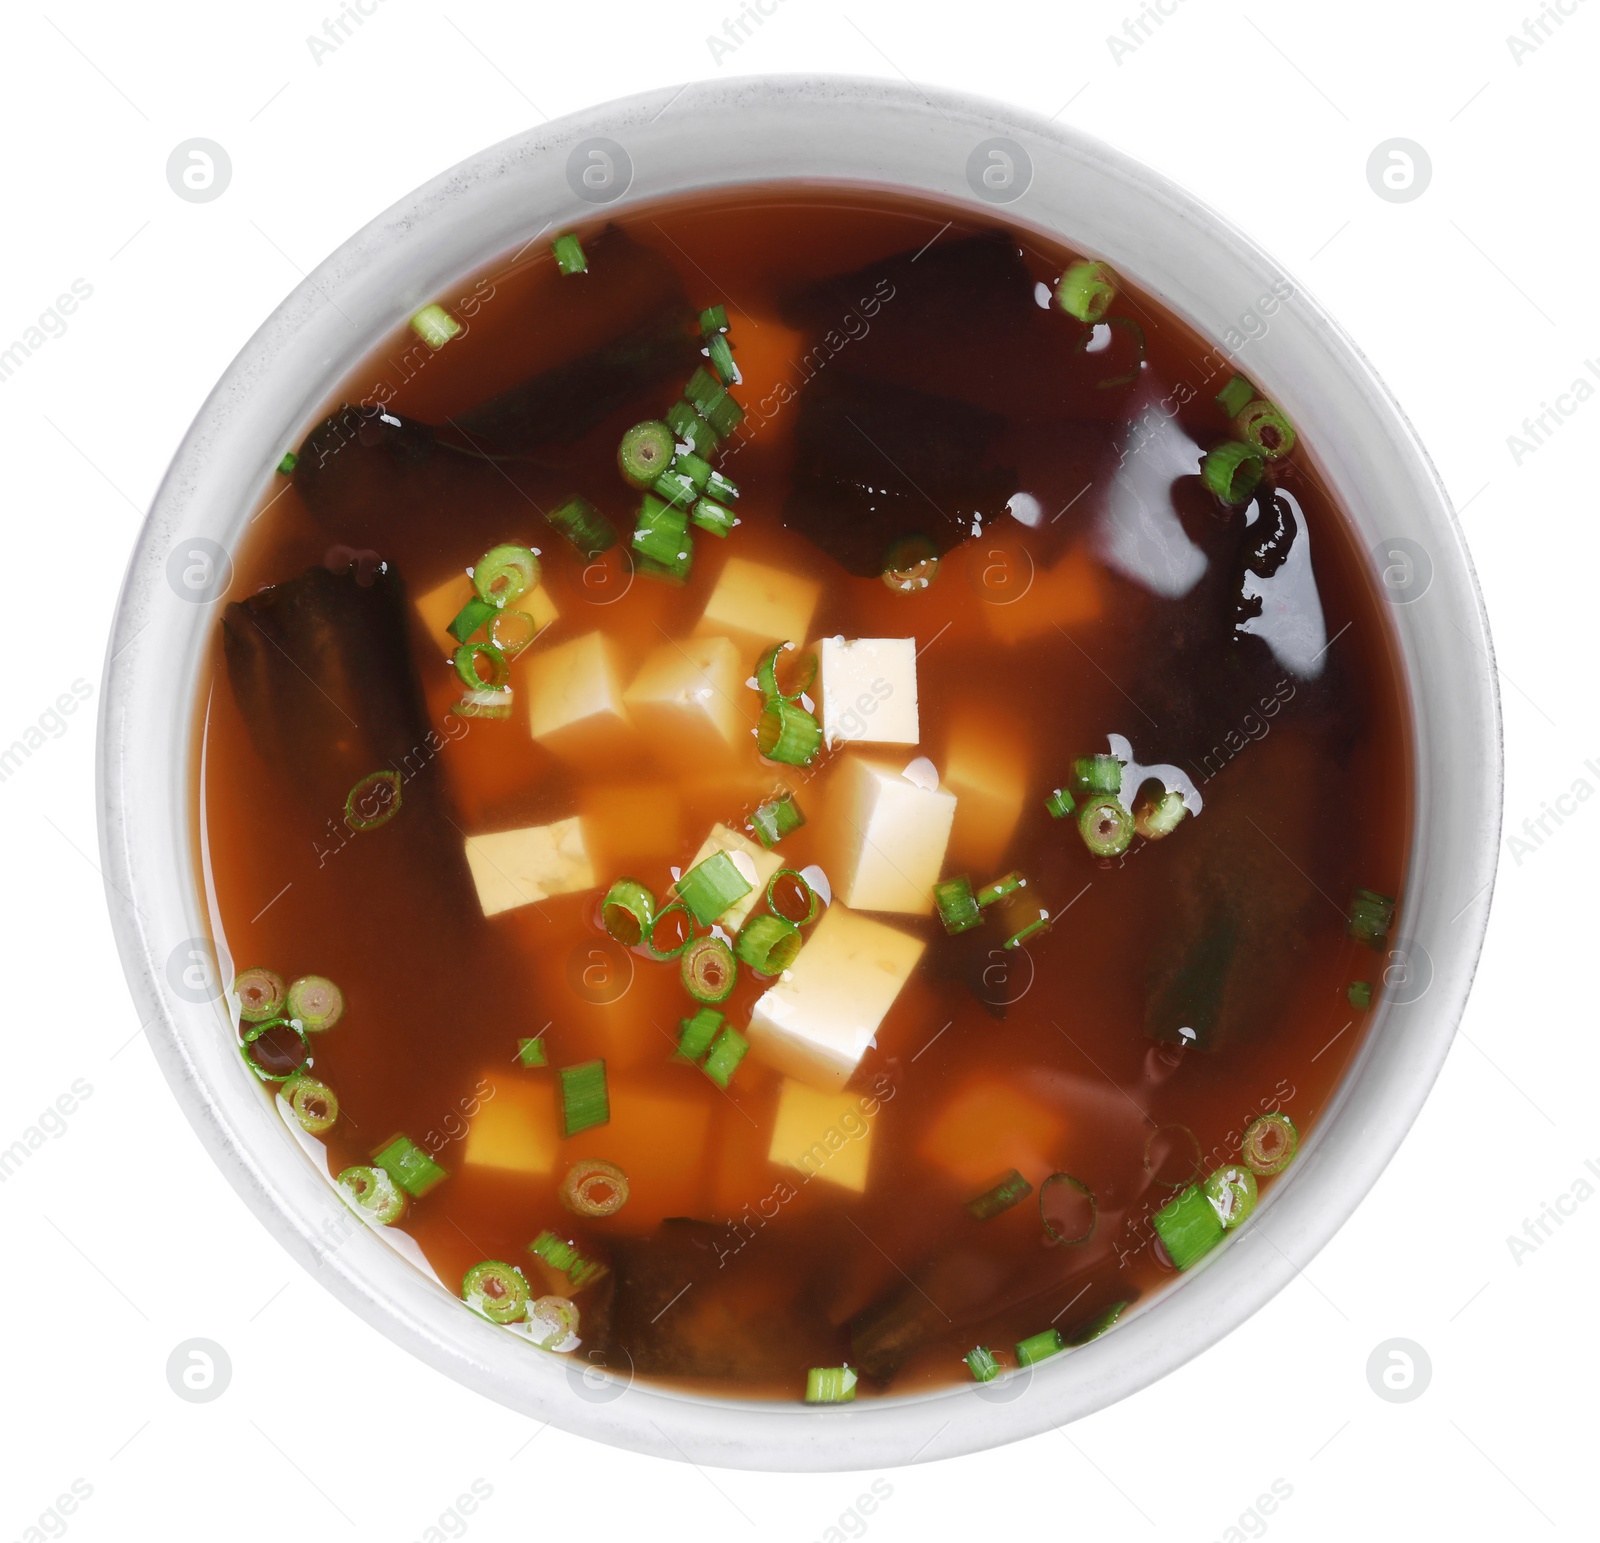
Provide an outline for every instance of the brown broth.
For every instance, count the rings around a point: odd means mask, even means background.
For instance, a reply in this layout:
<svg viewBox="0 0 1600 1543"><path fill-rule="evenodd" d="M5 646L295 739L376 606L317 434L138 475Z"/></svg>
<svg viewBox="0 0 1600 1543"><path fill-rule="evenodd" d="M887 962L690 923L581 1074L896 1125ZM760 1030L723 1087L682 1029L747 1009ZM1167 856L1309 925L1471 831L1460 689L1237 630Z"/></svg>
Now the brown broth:
<svg viewBox="0 0 1600 1543"><path fill-rule="evenodd" d="M612 1269L574 1297L583 1313L579 1358L710 1392L798 1398L808 1367L864 1363L863 1396L964 1380L963 1353L1058 1327L1070 1335L1115 1302L1147 1300L1174 1277L1148 1219L1174 1193L1148 1171L1157 1127L1187 1126L1210 1167L1236 1158L1243 1122L1273 1107L1312 1127L1362 1040L1347 982L1380 981L1384 958L1346 937L1343 909L1355 886L1400 895L1410 826L1409 731L1393 641L1362 556L1305 443L1274 474L1301 511L1316 577L1292 605L1320 604L1327 649L1302 673L1240 671L1233 599L1206 591L1244 527L1189 476L1174 482L1171 505L1210 566L1187 599L1163 599L1097 558L1092 533L1120 476L1114 447L1135 403L1167 402L1167 418L1203 448L1227 436L1214 398L1233 370L1222 354L1130 285L1111 314L1140 321L1148 347L1139 382L1106 390L1071 318L1040 309L1062 336L1062 366L1006 359L952 311L873 366L942 392L958 382L1003 422L996 442L1046 516L1035 530L1007 517L946 554L933 586L909 595L849 573L781 521L807 391L852 369L899 296L840 316L831 344L783 323L788 297L821 279L997 226L970 211L864 189L783 187L631 207L615 221L673 271L695 308L726 302L748 419L720 465L741 485L740 524L726 541L699 534L686 587L626 574L615 553L588 567L537 513L579 490L627 533L637 501L614 467L619 432L672 400L653 385L575 442L515 464L435 452L424 497L314 515L295 485L277 485L239 553L231 600L367 551L421 595L506 539L539 547L559 619L531 652L603 627L632 668L661 641L690 635L723 563L737 555L814 578L823 585L810 636L917 638L921 747L867 747L884 758L933 758L974 720L1026 766L1026 796L1014 835L985 862L946 862L980 884L1016 867L1057 918L1051 930L1006 954L995 931L947 940L933 917L878 916L928 945L848 1088L860 1114L836 1139L871 1142L865 1193L766 1160L781 1078L751 1053L725 1093L670 1053L688 1002L675 970L611 946L596 922L599 893L625 873L664 893L715 821L737 826L778 780L790 783L811 820L778 848L795 869L821 858L830 756L815 771L763 767L753 750L722 763L688 761L669 743L577 768L532 741L521 704L508 723L451 719L460 684L412 611L408 647L438 739L406 765L406 805L386 828L351 834L337 805L308 803L253 743L218 645L197 709L208 882L233 964L333 977L348 1000L344 1022L314 1039L315 1073L338 1091L342 1118L325 1139L334 1174L403 1130L452 1174L403 1221L451 1289L479 1259L522 1265L539 1293L565 1290L525 1250L551 1227ZM399 333L353 371L337 397L440 425L598 341L542 243L439 296L469 327L436 354ZM1105 751L1110 732L1128 737L1140 762L1178 764L1204 794L1201 817L1103 862L1042 805L1077 755ZM613 1121L564 1142L545 1176L463 1165L471 1123L556 1074L513 1065L517 1038L541 1033L553 1067L606 1059ZM599 888L482 918L442 877L462 836L542 823L580 813ZM1170 954L1216 902L1227 910L1249 969L1229 977L1228 1030L1206 1049L1175 1047L1144 1032ZM1014 1165L1033 1182L1065 1170L1094 1192L1098 1215L1087 1243L1050 1244L1034 1196L990 1221L974 1221L963 1204ZM562 1210L556 1188L577 1157L611 1158L631 1176L632 1198L614 1217L589 1221ZM1032 279L1051 284L1074 255L1032 232L1012 232ZM742 1026L763 986L743 970L727 1019ZM338 765L339 746L287 748ZM599 223L578 232L600 259Z"/></svg>

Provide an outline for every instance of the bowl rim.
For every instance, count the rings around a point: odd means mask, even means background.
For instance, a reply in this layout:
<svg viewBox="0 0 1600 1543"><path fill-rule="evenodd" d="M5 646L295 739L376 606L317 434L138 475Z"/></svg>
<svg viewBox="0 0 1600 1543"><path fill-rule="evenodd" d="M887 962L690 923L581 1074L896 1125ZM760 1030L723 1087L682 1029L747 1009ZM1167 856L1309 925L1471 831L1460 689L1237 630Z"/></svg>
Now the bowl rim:
<svg viewBox="0 0 1600 1543"><path fill-rule="evenodd" d="M1286 271L1240 231L1164 177L1084 133L994 101L899 81L821 75L740 77L651 90L573 114L481 150L408 194L344 242L260 325L202 404L155 496L129 563L107 649L97 762L99 834L108 907L130 988L161 1069L214 1161L287 1250L363 1318L432 1366L518 1411L618 1446L699 1464L773 1470L848 1470L925 1461L996 1446L1080 1418L1148 1385L1216 1342L1289 1283L1349 1216L1397 1149L1439 1072L1464 1008L1488 919L1502 812L1502 743L1492 640L1469 554L1446 493L1402 411L1351 340L1297 283L1252 358L1251 373L1297 418L1326 425L1318 458L1361 533L1404 548L1429 573L1416 594L1389 594L1414 715L1415 809L1402 962L1424 960L1429 976L1416 999L1384 1002L1288 1183L1276 1186L1243 1233L1112 1335L990 1388L956 1387L833 1409L711 1398L508 1353L504 1333L476 1319L348 1214L252 1086L217 1028L227 962L207 955L218 919L193 882L191 703L210 605L174 605L171 565L184 543L238 535L280 447L386 329L509 244L465 252L476 233L599 213L569 172L590 139L626 144L632 165L659 179L642 197L805 174L782 167L816 163L815 178L909 188L1035 226L1121 265L1210 338L1239 296ZM1023 188L1002 203L982 193L967 167L990 140L1003 140ZM1068 231L1042 214L1048 199L1077 211ZM1223 301L1224 277L1250 281Z"/></svg>

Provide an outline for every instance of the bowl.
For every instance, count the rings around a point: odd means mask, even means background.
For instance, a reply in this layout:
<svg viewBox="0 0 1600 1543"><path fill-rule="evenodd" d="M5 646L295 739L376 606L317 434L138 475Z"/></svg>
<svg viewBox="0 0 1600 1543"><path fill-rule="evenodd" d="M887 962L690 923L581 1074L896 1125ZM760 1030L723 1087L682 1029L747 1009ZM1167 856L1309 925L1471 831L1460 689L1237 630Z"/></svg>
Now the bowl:
<svg viewBox="0 0 1600 1543"><path fill-rule="evenodd" d="M1303 289L1249 239L1163 177L1083 134L1002 105L887 81L768 76L645 93L551 123L480 152L403 199L334 251L259 328L203 404L161 485L132 555L108 648L98 757L100 839L111 918L136 1006L177 1100L228 1179L296 1260L361 1316L432 1366L510 1407L593 1439L696 1464L779 1470L858 1469L957 1455L1024 1437L1092 1413L1161 1377L1224 1336L1290 1282L1349 1216L1397 1149L1440 1069L1466 1001L1489 910L1502 802L1500 729L1490 635L1468 553L1444 491L1401 411L1359 351ZM927 193L1047 231L1125 271L1205 336L1222 343L1293 420L1310 426L1317 461L1354 523L1386 598L1410 699L1414 736L1415 813L1404 924L1366 1040L1291 1171L1254 1215L1272 1248L1223 1248L1111 1334L1008 1380L828 1408L694 1396L515 1347L351 1216L242 1066L221 990L233 966L213 953L214 919L198 886L191 715L202 656L231 574L230 558L286 444L295 442L352 365L407 317L495 253L638 199L779 179L837 180Z"/></svg>

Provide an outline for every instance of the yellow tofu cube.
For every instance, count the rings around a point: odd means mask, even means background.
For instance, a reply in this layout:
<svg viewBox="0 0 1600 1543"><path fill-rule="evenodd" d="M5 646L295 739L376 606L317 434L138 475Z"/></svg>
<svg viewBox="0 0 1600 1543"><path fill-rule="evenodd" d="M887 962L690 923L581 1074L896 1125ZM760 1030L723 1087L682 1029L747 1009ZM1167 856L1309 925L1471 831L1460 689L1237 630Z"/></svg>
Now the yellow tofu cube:
<svg viewBox="0 0 1600 1543"><path fill-rule="evenodd" d="M621 661L617 646L597 630L533 655L527 662L523 687L529 700L529 723L532 737L560 755L600 753L615 746L629 726L621 681Z"/></svg>
<svg viewBox="0 0 1600 1543"><path fill-rule="evenodd" d="M1029 770L1026 754L1019 735L1002 720L986 714L969 713L952 723L943 770L943 784L957 795L958 802L951 834L949 856L953 862L984 870L998 864L1011 840L1025 802Z"/></svg>
<svg viewBox="0 0 1600 1543"><path fill-rule="evenodd" d="M624 703L636 725L648 736L659 735L663 747L676 755L682 749L701 749L715 744L728 749L745 746L755 722L756 696L744 685L747 674L739 648L726 636L703 636L663 644L649 655L624 694Z"/></svg>
<svg viewBox="0 0 1600 1543"><path fill-rule="evenodd" d="M945 787L930 789L904 775L899 765L847 754L833 772L825 813L823 865L838 898L855 909L927 914L933 909L932 887L940 875L959 800Z"/></svg>
<svg viewBox="0 0 1600 1543"><path fill-rule="evenodd" d="M559 1145L555 1087L549 1071L509 1075L498 1071L479 1080L493 1092L480 1096L479 1112L471 1118L462 1162L464 1167L510 1171L540 1176L553 1172Z"/></svg>
<svg viewBox="0 0 1600 1543"><path fill-rule="evenodd" d="M730 933L737 932L757 904L763 900L767 883L783 864L778 852L768 850L736 831L720 823L715 826L683 871L687 872L717 852L742 853L753 865L758 880L751 891L718 916L715 921Z"/></svg>
<svg viewBox="0 0 1600 1543"><path fill-rule="evenodd" d="M820 716L826 742L831 746L849 742L916 745L920 736L915 638L868 638L848 640L842 637L824 638L812 645L818 660Z"/></svg>
<svg viewBox="0 0 1600 1543"><path fill-rule="evenodd" d="M824 1089L841 1090L856 1069L923 952L924 942L834 902L810 931L792 967L754 1004L748 1030L753 1055L787 1076Z"/></svg>
<svg viewBox="0 0 1600 1543"><path fill-rule="evenodd" d="M821 588L817 582L739 557L730 557L723 567L697 628L699 633L740 633L764 643L791 641L798 644L806 637Z"/></svg>
<svg viewBox="0 0 1600 1543"><path fill-rule="evenodd" d="M474 595L472 583L465 573L459 573L416 599L414 605L431 639L440 643L448 655L454 652L458 642L448 631L449 625ZM507 608L524 611L533 618L538 634L542 632L557 619L559 613L547 590L540 584L521 596Z"/></svg>
<svg viewBox="0 0 1600 1543"><path fill-rule="evenodd" d="M769 1149L769 1161L791 1167L803 1173L861 1193L866 1189L873 1126L861 1108L862 1099L853 1094L818 1089L788 1078L782 1086Z"/></svg>
<svg viewBox="0 0 1600 1543"><path fill-rule="evenodd" d="M465 842L466 857L485 917L554 896L594 888L596 881L578 816L550 824L470 837Z"/></svg>

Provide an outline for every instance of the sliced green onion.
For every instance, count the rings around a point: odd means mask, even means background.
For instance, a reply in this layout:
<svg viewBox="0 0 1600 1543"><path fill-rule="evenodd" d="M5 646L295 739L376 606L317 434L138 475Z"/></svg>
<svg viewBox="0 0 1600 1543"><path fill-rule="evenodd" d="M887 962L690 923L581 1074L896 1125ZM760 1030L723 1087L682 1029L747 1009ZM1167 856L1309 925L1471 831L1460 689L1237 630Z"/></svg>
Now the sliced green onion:
<svg viewBox="0 0 1600 1543"><path fill-rule="evenodd" d="M742 1034L731 1026L725 1026L702 1063L702 1068L707 1076L718 1086L725 1089L749 1048L748 1042Z"/></svg>
<svg viewBox="0 0 1600 1543"><path fill-rule="evenodd" d="M565 1275L575 1291L606 1274L606 1266L587 1258L570 1242L562 1239L548 1230L543 1230L529 1246L529 1251L551 1268Z"/></svg>
<svg viewBox="0 0 1600 1543"><path fill-rule="evenodd" d="M273 971L260 967L254 967L239 973L234 979L232 990L239 997L241 1017L250 1022L261 1022L278 1016L285 1003L285 987L282 978Z"/></svg>
<svg viewBox="0 0 1600 1543"><path fill-rule="evenodd" d="M680 975L686 991L698 1003L720 1003L731 995L737 983L737 965L730 947L721 939L710 935L694 938L680 957Z"/></svg>
<svg viewBox="0 0 1600 1543"><path fill-rule="evenodd" d="M1372 998L1372 988L1370 983L1366 981L1351 981L1347 988L1347 999L1350 1005L1361 1011L1370 1009Z"/></svg>
<svg viewBox="0 0 1600 1543"><path fill-rule="evenodd" d="M700 495L689 473L674 465L657 477L650 486L652 493L663 501L687 512Z"/></svg>
<svg viewBox="0 0 1600 1543"><path fill-rule="evenodd" d="M1009 897L1026 887L1028 881L1021 875L1014 871L985 886L976 893L976 903L981 908L985 908Z"/></svg>
<svg viewBox="0 0 1600 1543"><path fill-rule="evenodd" d="M1248 1169L1259 1176L1271 1176L1282 1172L1296 1156L1299 1143L1299 1133L1293 1120L1282 1111L1274 1111L1258 1117L1245 1127L1241 1141L1241 1160Z"/></svg>
<svg viewBox="0 0 1600 1543"><path fill-rule="evenodd" d="M487 623L499 614L498 608L488 601L474 595L454 618L447 629L461 644L465 644Z"/></svg>
<svg viewBox="0 0 1600 1543"><path fill-rule="evenodd" d="M882 561L881 578L886 587L897 593L915 593L929 588L938 575L940 564L939 549L930 539L922 536L908 536L900 539L891 544Z"/></svg>
<svg viewBox="0 0 1600 1543"><path fill-rule="evenodd" d="M291 450L284 453L276 469L282 475L292 475L298 464L299 458L296 452Z"/></svg>
<svg viewBox="0 0 1600 1543"><path fill-rule="evenodd" d="M858 1374L849 1366L833 1368L810 1368L807 1373L805 1401L809 1403L835 1403L854 1401Z"/></svg>
<svg viewBox="0 0 1600 1543"><path fill-rule="evenodd" d="M737 957L761 975L776 976L791 966L801 947L803 939L797 926L781 916L763 913L750 917L739 931L735 945Z"/></svg>
<svg viewBox="0 0 1600 1543"><path fill-rule="evenodd" d="M739 383L741 376L733 357L731 347L726 337L719 332L706 337L706 351L712 366L721 381L725 386Z"/></svg>
<svg viewBox="0 0 1600 1543"><path fill-rule="evenodd" d="M521 609L504 609L495 611L489 623L489 642L503 653L508 661L534 641L538 630L537 622L531 614Z"/></svg>
<svg viewBox="0 0 1600 1543"><path fill-rule="evenodd" d="M933 885L933 895L941 922L947 934L956 935L970 930L981 923L982 917L970 880L966 875L960 875Z"/></svg>
<svg viewBox="0 0 1600 1543"><path fill-rule="evenodd" d="M1122 762L1114 755L1101 754L1074 758L1072 776L1072 787L1079 795L1120 794L1122 779Z"/></svg>
<svg viewBox="0 0 1600 1543"><path fill-rule="evenodd" d="M724 438L730 436L744 419L746 411L727 391L723 391L708 405L701 410L714 431Z"/></svg>
<svg viewBox="0 0 1600 1543"><path fill-rule="evenodd" d="M974 1380L980 1383L986 1383L993 1380L1000 1372L1001 1365L988 1347L980 1345L975 1347L964 1356L963 1360Z"/></svg>
<svg viewBox="0 0 1600 1543"><path fill-rule="evenodd" d="M281 1090L301 1127L310 1135L322 1135L337 1122L339 1108L337 1096L328 1085L313 1077L301 1073L294 1075Z"/></svg>
<svg viewBox="0 0 1600 1543"><path fill-rule="evenodd" d="M597 1059L560 1069L558 1073L562 1103L563 1136L569 1137L609 1122L610 1112L605 1059Z"/></svg>
<svg viewBox="0 0 1600 1543"><path fill-rule="evenodd" d="M386 1172L411 1198L420 1198L446 1179L448 1174L432 1157L406 1136L400 1134L374 1154L373 1163Z"/></svg>
<svg viewBox="0 0 1600 1543"><path fill-rule="evenodd" d="M345 1005L342 991L334 982L322 976L308 975L297 978L288 988L286 1000L286 1016L298 1020L307 1031L317 1032L334 1027L342 1017Z"/></svg>
<svg viewBox="0 0 1600 1543"><path fill-rule="evenodd" d="M1057 304L1067 313L1088 324L1098 323L1105 315L1116 298L1115 276L1105 264L1091 260L1071 264L1062 277L1057 287Z"/></svg>
<svg viewBox="0 0 1600 1543"><path fill-rule="evenodd" d="M678 1046L673 1059L689 1061L698 1064L709 1050L724 1023L724 1015L713 1008L704 1007L692 1016L681 1020Z"/></svg>
<svg viewBox="0 0 1600 1543"><path fill-rule="evenodd" d="M1112 316L1099 325L1106 327L1109 339L1104 350L1096 350L1095 355L1108 350L1115 341L1117 332L1126 333L1132 338L1136 352L1130 367L1095 381L1096 390L1106 390L1138 381L1147 355L1147 337L1142 324L1130 318ZM1081 350L1087 354L1089 342L1098 334L1098 327L1095 333L1086 335Z"/></svg>
<svg viewBox="0 0 1600 1543"><path fill-rule="evenodd" d="M1249 500L1261 478L1264 468L1264 459L1251 446L1237 442L1225 442L1208 451L1202 459L1201 474L1206 484L1217 496L1230 505L1241 505Z"/></svg>
<svg viewBox="0 0 1600 1543"><path fill-rule="evenodd" d="M1233 1230L1249 1217L1256 1204L1258 1193L1255 1175L1248 1166L1230 1165L1218 1169L1208 1175L1202 1187L1204 1194L1215 1210L1224 1230Z"/></svg>
<svg viewBox="0 0 1600 1543"><path fill-rule="evenodd" d="M677 881L676 896L686 905L700 925L709 925L734 904L752 891L754 884L728 852L718 850L689 870ZM745 857L744 866L750 866L749 858Z"/></svg>
<svg viewBox="0 0 1600 1543"><path fill-rule="evenodd" d="M680 902L674 902L658 910L651 924L645 946L650 957L659 962L679 957L694 939L694 919L688 907Z"/></svg>
<svg viewBox="0 0 1600 1543"><path fill-rule="evenodd" d="M783 919L798 927L806 927L817 917L821 899L802 873L792 869L782 868L775 872L766 887L765 898L769 909Z"/></svg>
<svg viewBox="0 0 1600 1543"><path fill-rule="evenodd" d="M510 678L509 663L502 651L491 643L481 641L461 645L454 652L454 666L461 681L471 689L497 691L506 688ZM480 669L480 664L487 668Z"/></svg>
<svg viewBox="0 0 1600 1543"><path fill-rule="evenodd" d="M638 556L669 570L681 565L686 573L691 541L687 531L687 518L685 512L646 492L636 517L631 546Z"/></svg>
<svg viewBox="0 0 1600 1543"><path fill-rule="evenodd" d="M700 313L699 323L701 334L727 331L729 325L725 305L717 304L707 308Z"/></svg>
<svg viewBox="0 0 1600 1543"><path fill-rule="evenodd" d="M555 238L552 244L552 251L559 269L565 277L586 272L588 267L585 254L578 238L570 233L565 233Z"/></svg>
<svg viewBox="0 0 1600 1543"><path fill-rule="evenodd" d="M806 823L804 816L791 794L785 792L760 804L751 816L750 826L764 847L771 848L785 836Z"/></svg>
<svg viewBox="0 0 1600 1543"><path fill-rule="evenodd" d="M1040 1183L1038 1204L1041 1218L1046 1233L1054 1242L1065 1244L1081 1244L1091 1237L1096 1227L1098 1207L1095 1195L1081 1180L1066 1172L1058 1172L1050 1175Z"/></svg>
<svg viewBox="0 0 1600 1543"><path fill-rule="evenodd" d="M1116 798L1101 795L1086 803L1078 816L1080 835L1091 853L1102 858L1115 857L1126 851L1131 842L1133 831L1132 817Z"/></svg>
<svg viewBox="0 0 1600 1543"><path fill-rule="evenodd" d="M697 366L684 388L683 397L697 409L703 416L707 416L706 408L724 391L721 384L707 366Z"/></svg>
<svg viewBox="0 0 1600 1543"><path fill-rule="evenodd" d="M1033 1192L1033 1186L1014 1168L992 1187L966 1203L966 1210L979 1221L991 1219L1018 1204Z"/></svg>
<svg viewBox="0 0 1600 1543"><path fill-rule="evenodd" d="M1188 1126L1178 1124L1158 1126L1146 1139L1143 1165L1155 1184L1168 1189L1181 1190L1193 1183L1199 1172L1203 1155L1199 1140Z"/></svg>
<svg viewBox="0 0 1600 1543"><path fill-rule="evenodd" d="M461 332L461 324L439 304L435 303L423 308L411 318L410 325L420 338L432 349L436 351Z"/></svg>
<svg viewBox="0 0 1600 1543"><path fill-rule="evenodd" d="M635 425L624 434L618 449L618 465L622 475L632 485L642 489L650 487L671 465L675 450L675 441L671 427L659 420L648 420Z"/></svg>
<svg viewBox="0 0 1600 1543"><path fill-rule="evenodd" d="M720 438L689 401L679 401L667 412L665 420L678 441L687 444L693 453L705 457L714 452L720 443Z"/></svg>
<svg viewBox="0 0 1600 1543"><path fill-rule="evenodd" d="M726 506L702 496L693 504L689 515L691 523L717 537L725 538L738 523L738 518Z"/></svg>
<svg viewBox="0 0 1600 1543"><path fill-rule="evenodd" d="M555 1295L545 1295L529 1304L525 1320L529 1327L529 1337L537 1347L548 1350L560 1350L576 1338L580 1320L579 1310L575 1304L567 1298Z"/></svg>
<svg viewBox="0 0 1600 1543"><path fill-rule="evenodd" d="M703 490L706 496L724 503L735 503L740 496L738 486L719 471L708 467L708 474L703 485Z"/></svg>
<svg viewBox="0 0 1600 1543"><path fill-rule="evenodd" d="M1297 437L1293 428L1273 404L1263 399L1251 403L1239 416L1237 427L1243 438L1249 445L1270 460L1281 459L1293 450Z"/></svg>
<svg viewBox="0 0 1600 1543"><path fill-rule="evenodd" d="M1224 1229L1215 1209L1198 1185L1191 1185L1155 1213L1153 1225L1168 1255L1177 1269L1186 1270L1196 1263L1224 1237Z"/></svg>
<svg viewBox="0 0 1600 1543"><path fill-rule="evenodd" d="M545 515L547 523L567 540L588 562L617 544L619 538L616 531L591 503L580 496L573 496Z"/></svg>
<svg viewBox="0 0 1600 1543"><path fill-rule="evenodd" d="M245 1026L241 1038L241 1054L258 1079L264 1082L284 1082L313 1063L309 1041L300 1025L287 1018L278 1018Z"/></svg>
<svg viewBox="0 0 1600 1543"><path fill-rule="evenodd" d="M647 557L636 555L633 560L635 571L681 588L687 583L692 566L693 553L692 542L686 539L677 560L671 563L663 563Z"/></svg>
<svg viewBox="0 0 1600 1543"><path fill-rule="evenodd" d="M674 454L671 467L673 471L683 474L693 486L697 494L706 490L711 479L717 475L706 460L693 452L693 451Z"/></svg>
<svg viewBox="0 0 1600 1543"><path fill-rule="evenodd" d="M345 821L354 831L365 831L375 829L385 824L399 812L402 800L402 779L397 771L388 769L368 774L355 784L346 797Z"/></svg>
<svg viewBox="0 0 1600 1543"><path fill-rule="evenodd" d="M1067 1341L1068 1345L1075 1348L1080 1347L1103 1335L1118 1322L1122 1314L1130 1304L1124 1301L1116 1303L1103 1311L1074 1333Z"/></svg>
<svg viewBox="0 0 1600 1543"><path fill-rule="evenodd" d="M1174 831L1186 814L1187 809L1182 793L1176 790L1166 790L1157 798L1139 798L1134 807L1134 828L1139 835L1150 840L1160 839Z"/></svg>
<svg viewBox="0 0 1600 1543"><path fill-rule="evenodd" d="M466 1303L494 1323L508 1324L523 1318L531 1293L528 1282L516 1267L500 1261L486 1260L474 1266L465 1273L460 1294Z"/></svg>
<svg viewBox="0 0 1600 1543"><path fill-rule="evenodd" d="M656 911L655 898L649 889L634 879L624 877L616 880L610 887L601 905L601 918L607 934L628 948L637 947L649 934Z"/></svg>
<svg viewBox="0 0 1600 1543"><path fill-rule="evenodd" d="M513 603L538 585L541 574L540 558L529 548L516 544L500 544L491 549L474 565L472 579L475 591L480 598L497 607Z"/></svg>
<svg viewBox="0 0 1600 1543"><path fill-rule="evenodd" d="M519 1064L526 1068L540 1068L547 1065L547 1055L542 1036L518 1038L516 1058Z"/></svg>
<svg viewBox="0 0 1600 1543"><path fill-rule="evenodd" d="M1022 914L1008 917L1012 930L1002 943L1004 948L1017 948L1031 938L1048 930L1051 924L1051 918L1048 909L1037 907L1034 914L1029 914L1029 907L1018 906L1011 909Z"/></svg>
<svg viewBox="0 0 1600 1543"><path fill-rule="evenodd" d="M470 688L465 691L459 701L451 705L450 711L459 717L498 720L510 719L514 692L508 687L497 688Z"/></svg>
<svg viewBox="0 0 1600 1543"><path fill-rule="evenodd" d="M1059 819L1075 814L1076 804L1072 795L1065 787L1053 789L1045 802L1045 808L1052 818Z"/></svg>
<svg viewBox="0 0 1600 1543"><path fill-rule="evenodd" d="M1255 388L1245 376L1235 373L1215 399L1225 417L1231 419L1237 416L1250 402L1255 396Z"/></svg>
<svg viewBox="0 0 1600 1543"><path fill-rule="evenodd" d="M757 729L757 745L760 755L771 761L802 766L809 764L820 747L822 736L821 726L816 717L797 703L773 697L767 701L758 720Z"/></svg>
<svg viewBox="0 0 1600 1543"><path fill-rule="evenodd" d="M393 1225L403 1217L408 1207L408 1197L383 1170L369 1166L355 1166L343 1170L336 1181L339 1188L349 1201L384 1225Z"/></svg>
<svg viewBox="0 0 1600 1543"><path fill-rule="evenodd" d="M1349 936L1376 949L1387 936L1392 925L1396 900L1367 889L1356 889L1349 907L1347 930Z"/></svg>
<svg viewBox="0 0 1600 1543"><path fill-rule="evenodd" d="M1066 1347L1061 1331L1051 1328L1016 1343L1015 1352L1019 1367L1026 1367L1062 1352Z"/></svg>
<svg viewBox="0 0 1600 1543"><path fill-rule="evenodd" d="M615 1164L605 1160L592 1158L579 1161L570 1168L558 1192L562 1204L574 1213L594 1218L608 1217L620 1210L629 1198L629 1184L625 1172Z"/></svg>
<svg viewBox="0 0 1600 1543"><path fill-rule="evenodd" d="M797 653L794 643L786 641L772 645L758 660L755 675L758 688L768 700L779 698L792 703L814 683L818 669L818 659L814 653ZM795 653L796 657L791 663L788 680L781 685L777 678L778 661L789 653Z"/></svg>

